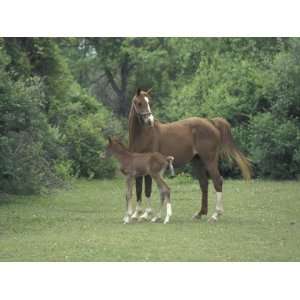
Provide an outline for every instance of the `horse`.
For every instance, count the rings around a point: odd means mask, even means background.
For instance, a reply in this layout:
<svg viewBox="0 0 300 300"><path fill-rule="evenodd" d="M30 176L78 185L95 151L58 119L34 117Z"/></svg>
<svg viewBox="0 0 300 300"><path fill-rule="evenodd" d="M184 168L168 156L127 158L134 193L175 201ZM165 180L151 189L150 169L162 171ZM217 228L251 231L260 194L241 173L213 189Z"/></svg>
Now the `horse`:
<svg viewBox="0 0 300 300"><path fill-rule="evenodd" d="M174 158L171 156L166 156L158 152L146 153L131 153L119 140L108 137L108 144L105 151L101 156L103 158L113 155L120 162L120 170L126 177L127 192L126 195L126 212L123 220L125 224L130 223L132 212L131 202L132 194L133 179L138 176L150 176L156 182L160 192L161 206L158 214L152 220L153 223L161 219L162 208L166 203L166 216L164 220L164 224L169 223L172 212L170 197L170 189L162 177L166 169L169 168L173 176L174 174L173 164Z"/></svg>
<svg viewBox="0 0 300 300"><path fill-rule="evenodd" d="M216 192L215 210L208 220L211 224L217 221L224 212L223 197L222 191L223 178L220 174L218 166L219 159L224 157L232 160L236 162L245 180L250 180L252 171L250 162L242 152L235 145L229 122L223 118L216 118L210 119L198 117L193 117L169 123L162 123L158 120L154 119L150 106L150 91L144 91L138 88L132 100L128 121L129 137L129 150L140 153L147 152L159 152L165 155L170 155L174 157L175 167L182 166L190 162L192 163L193 172L198 180L202 195L201 204L200 208L193 216L194 219L199 219L208 213L208 176L211 178ZM136 194L137 204L132 218L148 219L152 213L151 204L151 196L152 180L150 176L144 176L145 182L145 194L147 201L147 208L142 215L141 201L143 177L136 177Z"/></svg>

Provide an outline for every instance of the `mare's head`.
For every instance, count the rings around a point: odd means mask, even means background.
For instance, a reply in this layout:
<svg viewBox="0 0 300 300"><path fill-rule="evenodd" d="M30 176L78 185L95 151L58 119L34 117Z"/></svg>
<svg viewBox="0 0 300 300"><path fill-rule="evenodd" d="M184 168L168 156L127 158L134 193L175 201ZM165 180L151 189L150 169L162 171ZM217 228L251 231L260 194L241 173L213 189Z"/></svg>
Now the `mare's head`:
<svg viewBox="0 0 300 300"><path fill-rule="evenodd" d="M147 127L153 127L154 123L154 118L150 108L150 89L146 92L141 90L142 89L138 89L132 101L132 109L137 116L139 121L142 126Z"/></svg>
<svg viewBox="0 0 300 300"><path fill-rule="evenodd" d="M126 151L127 151L127 149L118 139L114 138L108 137L108 143L105 149L105 151L100 154L100 157L104 159L105 159L112 156L114 154L118 153L122 153Z"/></svg>

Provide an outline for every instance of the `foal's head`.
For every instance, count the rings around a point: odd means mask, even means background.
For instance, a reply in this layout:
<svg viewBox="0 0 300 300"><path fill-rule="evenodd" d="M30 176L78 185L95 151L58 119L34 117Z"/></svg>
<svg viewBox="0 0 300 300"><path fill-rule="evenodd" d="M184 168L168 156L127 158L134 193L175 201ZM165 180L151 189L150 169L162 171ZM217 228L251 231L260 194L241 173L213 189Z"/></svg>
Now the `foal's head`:
<svg viewBox="0 0 300 300"><path fill-rule="evenodd" d="M124 153L128 151L126 147L117 139L108 137L108 143L105 149L105 152L101 153L100 156L102 158L106 158L110 157L114 154L120 154Z"/></svg>
<svg viewBox="0 0 300 300"><path fill-rule="evenodd" d="M154 118L150 108L150 94L149 96L150 90L146 92L141 90L142 89L138 89L134 97L132 102L133 108L135 112L136 113L140 123L145 127L153 127L154 123Z"/></svg>

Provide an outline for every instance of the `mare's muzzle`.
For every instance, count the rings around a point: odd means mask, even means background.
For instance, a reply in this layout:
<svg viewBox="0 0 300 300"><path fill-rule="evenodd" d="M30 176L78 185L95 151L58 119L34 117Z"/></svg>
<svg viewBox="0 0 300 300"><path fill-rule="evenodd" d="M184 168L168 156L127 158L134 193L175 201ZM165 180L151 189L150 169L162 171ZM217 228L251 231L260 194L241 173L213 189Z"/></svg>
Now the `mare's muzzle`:
<svg viewBox="0 0 300 300"><path fill-rule="evenodd" d="M150 112L143 112L145 113L140 113L138 114L140 122L143 126L148 127L153 127L154 123L154 118L152 113Z"/></svg>

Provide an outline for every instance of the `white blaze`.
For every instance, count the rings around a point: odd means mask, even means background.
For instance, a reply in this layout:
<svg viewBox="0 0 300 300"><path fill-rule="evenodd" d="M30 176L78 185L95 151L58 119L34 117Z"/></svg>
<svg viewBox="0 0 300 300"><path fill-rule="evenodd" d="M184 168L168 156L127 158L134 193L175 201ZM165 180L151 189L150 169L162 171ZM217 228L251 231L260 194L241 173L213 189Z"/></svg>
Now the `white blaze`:
<svg viewBox="0 0 300 300"><path fill-rule="evenodd" d="M151 110L149 105L149 101L148 97L144 97L147 104L147 108L149 113L151 113Z"/></svg>
<svg viewBox="0 0 300 300"><path fill-rule="evenodd" d="M147 118L148 119L146 120L151 122L151 126L153 126L154 122L154 118L152 114L149 104L149 100L148 97L145 96L144 98L147 104L147 108L149 113L151 113Z"/></svg>

